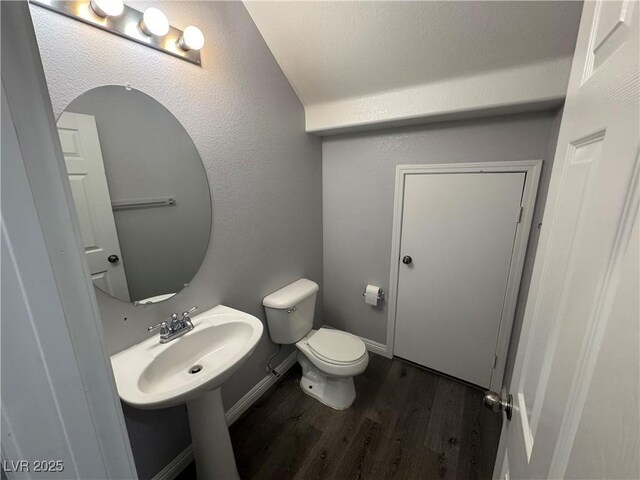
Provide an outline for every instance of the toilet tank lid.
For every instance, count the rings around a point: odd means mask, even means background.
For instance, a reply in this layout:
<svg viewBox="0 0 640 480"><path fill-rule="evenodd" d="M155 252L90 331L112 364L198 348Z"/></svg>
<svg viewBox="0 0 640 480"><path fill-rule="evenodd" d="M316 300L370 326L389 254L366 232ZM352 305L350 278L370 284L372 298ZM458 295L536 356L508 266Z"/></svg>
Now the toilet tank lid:
<svg viewBox="0 0 640 480"><path fill-rule="evenodd" d="M288 285L265 297L262 302L265 307L277 309L286 309L291 308L303 300L314 294L319 290L319 286L314 281L302 278Z"/></svg>

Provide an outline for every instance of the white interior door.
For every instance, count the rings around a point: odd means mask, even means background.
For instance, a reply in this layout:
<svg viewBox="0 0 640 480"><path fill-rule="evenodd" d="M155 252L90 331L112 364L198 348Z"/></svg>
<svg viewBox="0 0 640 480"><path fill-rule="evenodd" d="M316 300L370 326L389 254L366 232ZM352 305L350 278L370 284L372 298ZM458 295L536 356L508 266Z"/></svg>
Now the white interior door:
<svg viewBox="0 0 640 480"><path fill-rule="evenodd" d="M95 119L90 115L65 112L58 119L57 126L79 222L90 271L94 284L103 291L124 301L130 301L124 266L117 234Z"/></svg>
<svg viewBox="0 0 640 480"><path fill-rule="evenodd" d="M513 420L505 421L494 477L499 478L639 478L638 392L639 388L638 215L639 86L640 82L638 14L640 5L631 1L585 2L567 96L538 251L510 391L514 398Z"/></svg>
<svg viewBox="0 0 640 480"><path fill-rule="evenodd" d="M402 215L400 256L402 260L399 271L394 351L395 355L483 387L490 385L520 209L525 179L524 172L505 173L439 173L406 175Z"/></svg>

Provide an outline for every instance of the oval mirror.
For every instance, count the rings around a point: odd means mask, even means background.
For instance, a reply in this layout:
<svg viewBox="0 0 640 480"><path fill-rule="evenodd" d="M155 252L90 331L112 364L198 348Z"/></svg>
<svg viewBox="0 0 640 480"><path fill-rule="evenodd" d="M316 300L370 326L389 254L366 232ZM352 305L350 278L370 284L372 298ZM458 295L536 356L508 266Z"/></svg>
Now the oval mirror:
<svg viewBox="0 0 640 480"><path fill-rule="evenodd" d="M208 181L201 159L190 137L177 119L160 103L142 92L122 86L104 86L90 90L72 101L58 120L57 125L87 258L94 285L104 292L125 302L154 303L173 296L188 284L196 274L206 253L211 230L211 204Z"/></svg>

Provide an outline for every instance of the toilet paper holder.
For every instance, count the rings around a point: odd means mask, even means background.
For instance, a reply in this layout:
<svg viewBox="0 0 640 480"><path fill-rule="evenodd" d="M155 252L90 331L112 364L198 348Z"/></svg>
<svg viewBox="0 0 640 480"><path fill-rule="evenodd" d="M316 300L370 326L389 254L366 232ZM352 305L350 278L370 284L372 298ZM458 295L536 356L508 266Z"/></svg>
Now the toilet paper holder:
<svg viewBox="0 0 640 480"><path fill-rule="evenodd" d="M383 288L380 288L379 293L377 297L378 300L380 300L384 299L385 293L382 289ZM364 296L366 295L366 291L361 294Z"/></svg>

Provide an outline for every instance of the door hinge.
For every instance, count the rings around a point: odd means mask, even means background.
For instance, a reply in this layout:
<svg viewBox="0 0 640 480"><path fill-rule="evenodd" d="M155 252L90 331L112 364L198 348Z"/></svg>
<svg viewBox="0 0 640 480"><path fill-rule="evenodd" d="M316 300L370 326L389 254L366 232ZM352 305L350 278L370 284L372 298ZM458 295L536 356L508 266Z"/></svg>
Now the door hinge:
<svg viewBox="0 0 640 480"><path fill-rule="evenodd" d="M498 359L497 355L494 355L492 369L495 369L496 368L497 360Z"/></svg>
<svg viewBox="0 0 640 480"><path fill-rule="evenodd" d="M517 222L515 223L520 223L522 218L523 210L523 206L520 206L520 208L518 212L517 218Z"/></svg>

